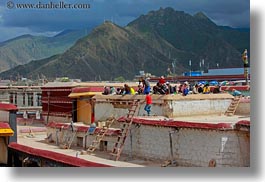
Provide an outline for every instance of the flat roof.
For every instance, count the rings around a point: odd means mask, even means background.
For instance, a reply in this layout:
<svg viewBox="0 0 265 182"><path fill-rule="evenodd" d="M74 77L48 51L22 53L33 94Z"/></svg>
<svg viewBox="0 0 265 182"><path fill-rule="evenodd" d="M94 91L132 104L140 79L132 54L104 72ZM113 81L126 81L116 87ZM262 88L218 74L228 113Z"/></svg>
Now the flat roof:
<svg viewBox="0 0 265 182"><path fill-rule="evenodd" d="M197 116L190 116L180 117L168 118L161 116L142 116L134 117L133 119L133 123L140 124L155 126L159 126L180 128L187 128L206 129L227 130L231 130L235 129L237 125L240 125L244 123L245 126L250 126L250 116L236 115L231 116L221 115L209 115L205 116L199 115ZM119 121L123 122L126 118L123 117L119 119Z"/></svg>
<svg viewBox="0 0 265 182"><path fill-rule="evenodd" d="M159 101L168 100L202 100L221 99L230 99L234 98L231 94L227 93L221 93L217 94L190 94L186 96L182 96L181 94L171 95L167 95L151 94L152 99L155 100ZM145 99L145 95L95 95L93 98L97 100L132 100L139 99L143 100Z"/></svg>
<svg viewBox="0 0 265 182"><path fill-rule="evenodd" d="M18 142L19 144L37 149L42 149L62 154L73 157L76 157L79 153L78 158L102 164L104 164L116 167L161 167L161 165L164 161L155 160L155 161L148 160L144 160L139 158L129 158L131 157L126 155L124 156L122 155L119 161L111 160L109 155L106 151L102 151L96 150L93 154L89 155L80 155L80 152L84 149L81 147L77 147L73 146L69 149L62 149L54 143L48 143L44 142L47 135L36 130L40 128L39 124L38 127L31 127L35 137L27 137L26 133L18 133ZM218 115L202 115L200 116L192 116L182 117L168 118L161 116L142 116L134 117L134 123L164 127L194 128L203 129L228 130L232 130L237 129L237 126L243 126L250 127L250 115L236 115L232 116ZM78 132L86 132L89 126L82 123L74 123L74 125L78 127ZM52 128L60 128L69 124L64 123L50 123L48 126ZM21 128L30 127L18 125L18 132ZM114 128L113 132L116 133L117 132Z"/></svg>
<svg viewBox="0 0 265 182"><path fill-rule="evenodd" d="M13 136L14 132L10 127L9 123L5 122L0 122L0 136Z"/></svg>
<svg viewBox="0 0 265 182"><path fill-rule="evenodd" d="M16 143L12 142L14 143L9 144L9 148L15 151L19 151L30 155L46 159L48 159L65 164L72 166L79 167L111 167L110 165L102 164L99 163L86 160L71 156L60 153L55 152L47 150L40 149L34 148L29 146Z"/></svg>
<svg viewBox="0 0 265 182"><path fill-rule="evenodd" d="M0 103L0 110L5 111L17 111L18 109L14 104L4 103Z"/></svg>
<svg viewBox="0 0 265 182"><path fill-rule="evenodd" d="M126 84L130 86L136 86L140 83L138 82L107 82L103 81L105 82L49 82L46 84L42 86L42 88L53 87L95 87L95 86L97 87L102 86L100 87L109 86L113 86L115 87L124 86L124 84Z"/></svg>

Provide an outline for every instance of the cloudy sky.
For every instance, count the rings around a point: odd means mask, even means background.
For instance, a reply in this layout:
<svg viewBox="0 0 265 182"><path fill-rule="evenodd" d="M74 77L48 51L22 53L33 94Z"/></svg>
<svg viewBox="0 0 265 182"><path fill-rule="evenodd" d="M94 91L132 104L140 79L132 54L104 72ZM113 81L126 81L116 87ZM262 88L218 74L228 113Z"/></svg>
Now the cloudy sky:
<svg viewBox="0 0 265 182"><path fill-rule="evenodd" d="M161 7L171 7L179 11L184 11L192 15L197 12L201 11L203 12L218 25L228 25L226 26L245 28L250 26L250 7L249 0L0 0L0 42L25 34L42 35L52 36L66 29L71 29L90 28L100 24L106 19L114 21L117 24L123 26L143 14L145 14L151 10L157 10ZM70 9L50 8L43 9L44 4L50 3L55 4L60 2L68 6L68 4L72 4ZM73 4L89 4L91 8L72 8ZM27 3L32 4L33 8L28 7L18 8Z"/></svg>

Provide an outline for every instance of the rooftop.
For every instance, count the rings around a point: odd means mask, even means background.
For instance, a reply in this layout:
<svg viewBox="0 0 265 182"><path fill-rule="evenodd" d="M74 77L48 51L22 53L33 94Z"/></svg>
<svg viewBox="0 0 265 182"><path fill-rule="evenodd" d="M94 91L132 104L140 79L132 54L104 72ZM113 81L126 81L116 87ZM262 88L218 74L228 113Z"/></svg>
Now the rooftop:
<svg viewBox="0 0 265 182"><path fill-rule="evenodd" d="M18 143L26 146L33 147L33 148L46 150L74 157L77 157L85 160L108 165L118 167L160 167L164 161L157 161L146 160L142 158L136 158L124 155L121 155L120 161L115 161L111 159L109 153L105 151L96 150L93 154L89 155L80 155L80 151L84 148L74 146L69 149L62 149L54 144L49 143L49 144L44 141L47 136L44 124L33 125L35 124L33 123L26 125L18 125ZM150 125L170 127L174 125L180 127L196 128L207 129L218 129L222 130L235 128L236 124L245 122L249 124L250 122L250 115L236 115L232 116L218 115L208 115L206 116L192 116L186 117L168 118L161 116L146 116L134 117L134 123L137 123ZM83 130L84 127L90 127L81 123L75 123L74 125Z"/></svg>

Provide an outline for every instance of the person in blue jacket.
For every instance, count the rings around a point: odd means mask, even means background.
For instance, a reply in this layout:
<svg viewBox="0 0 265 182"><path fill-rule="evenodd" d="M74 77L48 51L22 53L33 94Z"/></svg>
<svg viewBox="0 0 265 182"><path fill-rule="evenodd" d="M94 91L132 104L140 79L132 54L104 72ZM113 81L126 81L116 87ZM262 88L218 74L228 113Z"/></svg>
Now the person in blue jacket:
<svg viewBox="0 0 265 182"><path fill-rule="evenodd" d="M243 94L241 92L235 89L232 89L232 95L235 96L241 96Z"/></svg>

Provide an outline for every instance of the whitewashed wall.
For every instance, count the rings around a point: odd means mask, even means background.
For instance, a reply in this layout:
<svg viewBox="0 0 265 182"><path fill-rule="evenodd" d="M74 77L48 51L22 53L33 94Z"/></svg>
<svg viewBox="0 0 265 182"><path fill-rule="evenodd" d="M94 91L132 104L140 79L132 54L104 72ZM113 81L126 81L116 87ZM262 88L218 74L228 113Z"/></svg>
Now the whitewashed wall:
<svg viewBox="0 0 265 182"><path fill-rule="evenodd" d="M168 106L172 111L171 115L169 116L174 117L180 116L199 115L203 115L220 114L224 114L224 113L230 105L231 101L230 99L225 100L221 100L215 99L217 100L192 100L182 101L184 100L178 101L168 101Z"/></svg>
<svg viewBox="0 0 265 182"><path fill-rule="evenodd" d="M4 121L9 122L9 112L5 111L0 111L0 121Z"/></svg>
<svg viewBox="0 0 265 182"><path fill-rule="evenodd" d="M115 118L119 118L123 116L126 116L128 112L128 109L122 108L113 108L115 107L111 104L109 103L96 103L95 108L95 121L98 121L107 120L105 119L111 116L114 116ZM154 115L163 116L164 112L163 108L159 105L157 104L152 104L151 109L151 115ZM146 111L144 111L145 104L140 104L140 106L137 111L136 110L135 116L142 116L147 115Z"/></svg>
<svg viewBox="0 0 265 182"><path fill-rule="evenodd" d="M163 104L155 104L157 103L152 104L151 109L151 115L155 115L169 117L173 117L186 116L197 115L224 114L231 102L231 99L221 100L215 99L217 100L171 100L173 101L168 100ZM104 120L109 117L113 116L117 118L124 116L128 113L128 109L120 108L114 108L114 107L111 103L105 102L95 103L95 120ZM136 116L142 116L148 114L144 110L145 104L141 104L139 108L139 112L136 113Z"/></svg>
<svg viewBox="0 0 265 182"><path fill-rule="evenodd" d="M214 158L217 167L250 167L250 143L249 132L245 131L229 130L226 131L216 130L194 129L180 128L179 130L172 134L173 158L179 166L195 166L208 167L209 161ZM174 128L166 127L162 127L146 125L141 125L139 129L132 124L132 151L131 148L131 140L129 134L126 140L122 155L126 154L152 160L172 160L171 155L169 133ZM85 132L78 132L72 145L77 145L78 140L77 137L81 138L81 143L85 146L89 146L95 138L95 135L88 135L87 140L84 139ZM113 136L106 136L104 140L108 141L107 150L111 151L116 141L117 137ZM48 134L52 133L53 140L56 141L56 129L48 128ZM62 140L65 130L60 131L57 133L60 143Z"/></svg>
<svg viewBox="0 0 265 182"><path fill-rule="evenodd" d="M234 130L232 131L209 130L199 129L181 129L172 135L173 153L173 159L181 166L200 166L207 167L211 159L215 159L218 167L243 167L250 166L250 153L249 132L239 131ZM135 155L146 158L154 159L171 160L169 133L172 128L166 127L158 127L143 125L138 129L134 129L133 138L133 146L132 153ZM124 149L124 153L130 154L130 141L128 138Z"/></svg>
<svg viewBox="0 0 265 182"><path fill-rule="evenodd" d="M242 115L250 115L250 109L251 111L250 107L251 107L250 101L248 102L240 102L237 109L236 110L235 114Z"/></svg>

